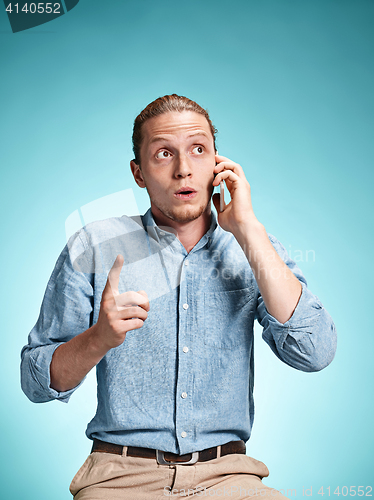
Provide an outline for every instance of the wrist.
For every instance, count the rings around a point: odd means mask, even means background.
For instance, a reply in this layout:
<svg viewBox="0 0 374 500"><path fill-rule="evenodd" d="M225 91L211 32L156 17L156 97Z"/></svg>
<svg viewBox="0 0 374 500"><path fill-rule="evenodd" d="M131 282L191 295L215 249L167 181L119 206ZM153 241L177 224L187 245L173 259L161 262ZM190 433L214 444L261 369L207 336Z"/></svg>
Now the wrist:
<svg viewBox="0 0 374 500"><path fill-rule="evenodd" d="M100 326L96 323L91 327L87 330L88 336L88 340L87 344L91 351L92 355L101 359L111 348L111 346L106 345L103 339L101 332Z"/></svg>
<svg viewBox="0 0 374 500"><path fill-rule="evenodd" d="M233 233L235 237L245 253L253 247L258 245L260 241L263 241L265 237L267 241L268 239L267 233L263 224L259 222L257 218L254 215L253 218L250 218L238 225Z"/></svg>

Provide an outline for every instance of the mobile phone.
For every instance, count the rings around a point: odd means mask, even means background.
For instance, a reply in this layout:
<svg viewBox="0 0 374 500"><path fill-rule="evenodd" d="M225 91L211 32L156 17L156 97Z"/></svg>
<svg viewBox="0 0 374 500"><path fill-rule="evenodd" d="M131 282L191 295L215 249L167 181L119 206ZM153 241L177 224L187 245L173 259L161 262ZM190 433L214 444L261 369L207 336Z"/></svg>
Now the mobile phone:
<svg viewBox="0 0 374 500"><path fill-rule="evenodd" d="M223 211L225 207L224 196L224 183L222 180L220 183L220 212L224 212ZM215 173L214 176L214 178L219 174ZM216 164L217 166L217 163Z"/></svg>
<svg viewBox="0 0 374 500"><path fill-rule="evenodd" d="M224 212L223 211L225 207L224 196L224 183L222 180L220 183L220 212Z"/></svg>

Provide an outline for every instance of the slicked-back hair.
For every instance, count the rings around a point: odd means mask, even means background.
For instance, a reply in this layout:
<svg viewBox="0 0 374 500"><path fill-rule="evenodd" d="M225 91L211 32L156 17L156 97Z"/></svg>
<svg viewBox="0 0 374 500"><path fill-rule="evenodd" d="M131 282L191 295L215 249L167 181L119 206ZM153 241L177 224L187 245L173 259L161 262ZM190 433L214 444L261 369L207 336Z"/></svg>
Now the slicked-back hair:
<svg viewBox="0 0 374 500"><path fill-rule="evenodd" d="M149 104L143 110L135 119L132 138L133 150L135 156L134 160L137 165L140 165L140 150L143 138L142 133L142 126L147 120L165 113L174 112L193 111L202 115L205 117L209 125L213 138L215 151L216 149L216 138L217 130L212 123L210 118L208 112L194 101L183 96L173 94L171 95L167 95L158 98Z"/></svg>

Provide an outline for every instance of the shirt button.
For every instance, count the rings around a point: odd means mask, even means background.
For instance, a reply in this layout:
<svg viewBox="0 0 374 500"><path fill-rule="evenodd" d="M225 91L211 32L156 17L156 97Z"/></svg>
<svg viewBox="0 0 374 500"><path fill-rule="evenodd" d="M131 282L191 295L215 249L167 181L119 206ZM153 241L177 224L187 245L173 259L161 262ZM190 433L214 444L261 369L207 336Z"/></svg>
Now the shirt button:
<svg viewBox="0 0 374 500"><path fill-rule="evenodd" d="M183 347L183 352L186 353L189 351L189 348L186 346Z"/></svg>
<svg viewBox="0 0 374 500"><path fill-rule="evenodd" d="M184 305L183 303L183 309L187 310L189 306L186 302Z"/></svg>
<svg viewBox="0 0 374 500"><path fill-rule="evenodd" d="M185 260L184 265L187 266L189 265L189 261L187 260Z"/></svg>
<svg viewBox="0 0 374 500"><path fill-rule="evenodd" d="M188 398L187 397L187 393L186 392L182 392L181 397L184 399Z"/></svg>
<svg viewBox="0 0 374 500"><path fill-rule="evenodd" d="M187 437L187 432L183 431L181 434L182 439L183 438Z"/></svg>

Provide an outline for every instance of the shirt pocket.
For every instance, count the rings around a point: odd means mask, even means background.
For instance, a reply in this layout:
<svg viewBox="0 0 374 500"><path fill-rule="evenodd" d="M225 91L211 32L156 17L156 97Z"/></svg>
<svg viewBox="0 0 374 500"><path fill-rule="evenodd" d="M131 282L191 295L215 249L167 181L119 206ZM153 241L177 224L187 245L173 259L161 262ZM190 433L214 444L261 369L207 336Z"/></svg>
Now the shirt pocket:
<svg viewBox="0 0 374 500"><path fill-rule="evenodd" d="M241 346L247 346L250 340L250 333L252 328L255 309L253 304L254 300L254 292L253 287L246 288L235 290L204 293L204 344L208 346L224 349L232 349Z"/></svg>

